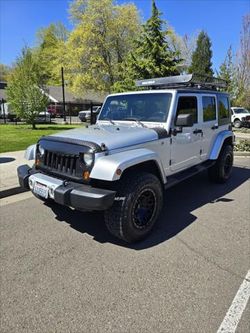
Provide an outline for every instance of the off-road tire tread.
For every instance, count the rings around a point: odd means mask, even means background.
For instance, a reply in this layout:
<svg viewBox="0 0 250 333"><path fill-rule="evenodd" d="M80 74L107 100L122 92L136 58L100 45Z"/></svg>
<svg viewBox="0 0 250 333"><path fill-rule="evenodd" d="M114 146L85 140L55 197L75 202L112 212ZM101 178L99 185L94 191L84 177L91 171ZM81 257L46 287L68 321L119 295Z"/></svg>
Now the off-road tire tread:
<svg viewBox="0 0 250 333"><path fill-rule="evenodd" d="M231 145L226 145L222 147L222 148L218 158L216 162L212 167L208 169L208 175L210 180L215 183L224 183L228 180L230 176L228 177L224 177L224 175L222 171L222 165L224 161L225 156L229 153L231 153L233 159L233 149Z"/></svg>
<svg viewBox="0 0 250 333"><path fill-rule="evenodd" d="M129 207L122 201L116 201L115 199L113 206L108 210L104 214L106 227L112 235L127 242L134 242L133 238L125 233L124 232L126 220L127 220ZM159 198L159 205L158 210L161 211L163 200L163 195L162 186L158 178L154 175L150 173L142 172L139 176L138 174L128 177L124 178L120 181L119 186L117 190L116 198L121 198L134 195L139 186L143 187L145 185L151 182L158 185L161 192L161 198Z"/></svg>

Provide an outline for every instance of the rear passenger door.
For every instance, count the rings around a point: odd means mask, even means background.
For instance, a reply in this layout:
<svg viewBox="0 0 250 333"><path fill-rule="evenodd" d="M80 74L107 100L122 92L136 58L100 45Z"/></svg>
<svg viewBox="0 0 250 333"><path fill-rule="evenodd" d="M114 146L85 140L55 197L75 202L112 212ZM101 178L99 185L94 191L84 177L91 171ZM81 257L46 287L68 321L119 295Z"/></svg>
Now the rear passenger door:
<svg viewBox="0 0 250 333"><path fill-rule="evenodd" d="M216 95L214 94L210 94L212 95L205 94L207 95L201 95L200 98L200 106L202 122L202 130L203 132L201 144L201 158L202 160L206 160L212 147L212 145L219 131L218 118L218 114L217 109L218 111Z"/></svg>
<svg viewBox="0 0 250 333"><path fill-rule="evenodd" d="M203 134L201 144L201 159L204 160L208 159L213 145L217 136L220 131L228 129L228 125L230 124L230 106L228 96L225 94L219 93L217 94L207 94L201 95L200 100L200 106L202 122L202 128Z"/></svg>
<svg viewBox="0 0 250 333"><path fill-rule="evenodd" d="M192 94L179 94L178 96L176 108L175 119L177 118L178 114L192 114L194 123L192 127L183 127L181 132L171 136L172 143L171 146L171 162L170 169L174 172L180 171L187 168L200 163L201 135L202 135L200 119L198 111L198 95ZM172 127L175 128L174 122Z"/></svg>

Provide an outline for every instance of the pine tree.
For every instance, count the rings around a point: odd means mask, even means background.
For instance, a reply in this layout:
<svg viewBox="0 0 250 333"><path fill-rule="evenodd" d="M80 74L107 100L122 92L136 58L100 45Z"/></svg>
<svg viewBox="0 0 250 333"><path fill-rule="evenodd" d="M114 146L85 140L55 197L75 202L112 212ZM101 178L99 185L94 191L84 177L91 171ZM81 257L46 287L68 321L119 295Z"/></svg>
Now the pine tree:
<svg viewBox="0 0 250 333"><path fill-rule="evenodd" d="M233 69L233 64L232 57L233 59L232 52L232 46L230 46L228 50L224 61L221 65L219 71L219 77L225 80L229 83L230 83L232 79Z"/></svg>
<svg viewBox="0 0 250 333"><path fill-rule="evenodd" d="M201 31L198 37L197 42L196 48L192 56L192 62L190 67L189 68L189 73L194 73L198 74L211 76L213 75L212 64L211 57L212 59L211 41L209 37L206 32L202 31Z"/></svg>
<svg viewBox="0 0 250 333"><path fill-rule="evenodd" d="M152 14L151 16L142 27L141 33L139 37L135 42L134 51L130 53L125 63L123 70L123 80L114 84L114 91L121 91L129 89L134 89L134 80L139 79L145 79L157 77L161 77L178 74L177 66L181 61L179 56L179 52L171 50L167 41L167 37L170 31L164 31L162 26L166 23L160 18L161 14L157 7L156 8L155 0L152 0Z"/></svg>
<svg viewBox="0 0 250 333"><path fill-rule="evenodd" d="M236 98L237 92L237 87L235 83L236 82L235 78L236 72L235 64L234 66L233 59L232 46L230 46L228 50L224 61L221 65L219 71L218 76L224 80L227 81L227 90L230 95L232 101L233 100Z"/></svg>

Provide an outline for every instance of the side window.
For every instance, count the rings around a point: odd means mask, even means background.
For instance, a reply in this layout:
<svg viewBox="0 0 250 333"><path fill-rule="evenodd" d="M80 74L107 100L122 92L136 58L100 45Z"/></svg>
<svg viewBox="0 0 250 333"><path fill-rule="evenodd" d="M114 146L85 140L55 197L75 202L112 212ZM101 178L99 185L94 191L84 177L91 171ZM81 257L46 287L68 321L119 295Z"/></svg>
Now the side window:
<svg viewBox="0 0 250 333"><path fill-rule="evenodd" d="M219 125L221 125L228 124L230 121L229 115L230 113L230 109L228 97L224 95L218 95L218 102L219 120Z"/></svg>
<svg viewBox="0 0 250 333"><path fill-rule="evenodd" d="M208 96L204 96L202 97L203 113L203 121L205 122L209 121L216 120L216 104L215 97Z"/></svg>
<svg viewBox="0 0 250 333"><path fill-rule="evenodd" d="M176 117L180 114L191 114L193 117L194 124L198 122L198 115L197 98L194 96L181 96L180 98L179 96L178 103Z"/></svg>

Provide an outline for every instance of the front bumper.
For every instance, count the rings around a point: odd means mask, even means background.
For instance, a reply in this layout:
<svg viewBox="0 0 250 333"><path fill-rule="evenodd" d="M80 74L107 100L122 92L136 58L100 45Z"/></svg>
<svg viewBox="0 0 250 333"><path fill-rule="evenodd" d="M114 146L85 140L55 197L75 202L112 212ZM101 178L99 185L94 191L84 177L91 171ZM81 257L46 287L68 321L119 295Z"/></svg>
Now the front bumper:
<svg viewBox="0 0 250 333"><path fill-rule="evenodd" d="M116 192L109 190L91 187L90 185L85 185L70 181L68 182L43 174L31 168L27 165L23 165L19 166L17 170L19 181L20 186L24 188L29 189L36 195L38 195L34 193L34 188L37 183L41 184L48 188L47 197L52 199L56 202L63 205L72 207L77 209L90 211L97 210L105 210L111 207L114 201L115 196Z"/></svg>
<svg viewBox="0 0 250 333"><path fill-rule="evenodd" d="M244 127L250 127L250 120L243 120L245 121L241 121L241 125Z"/></svg>

